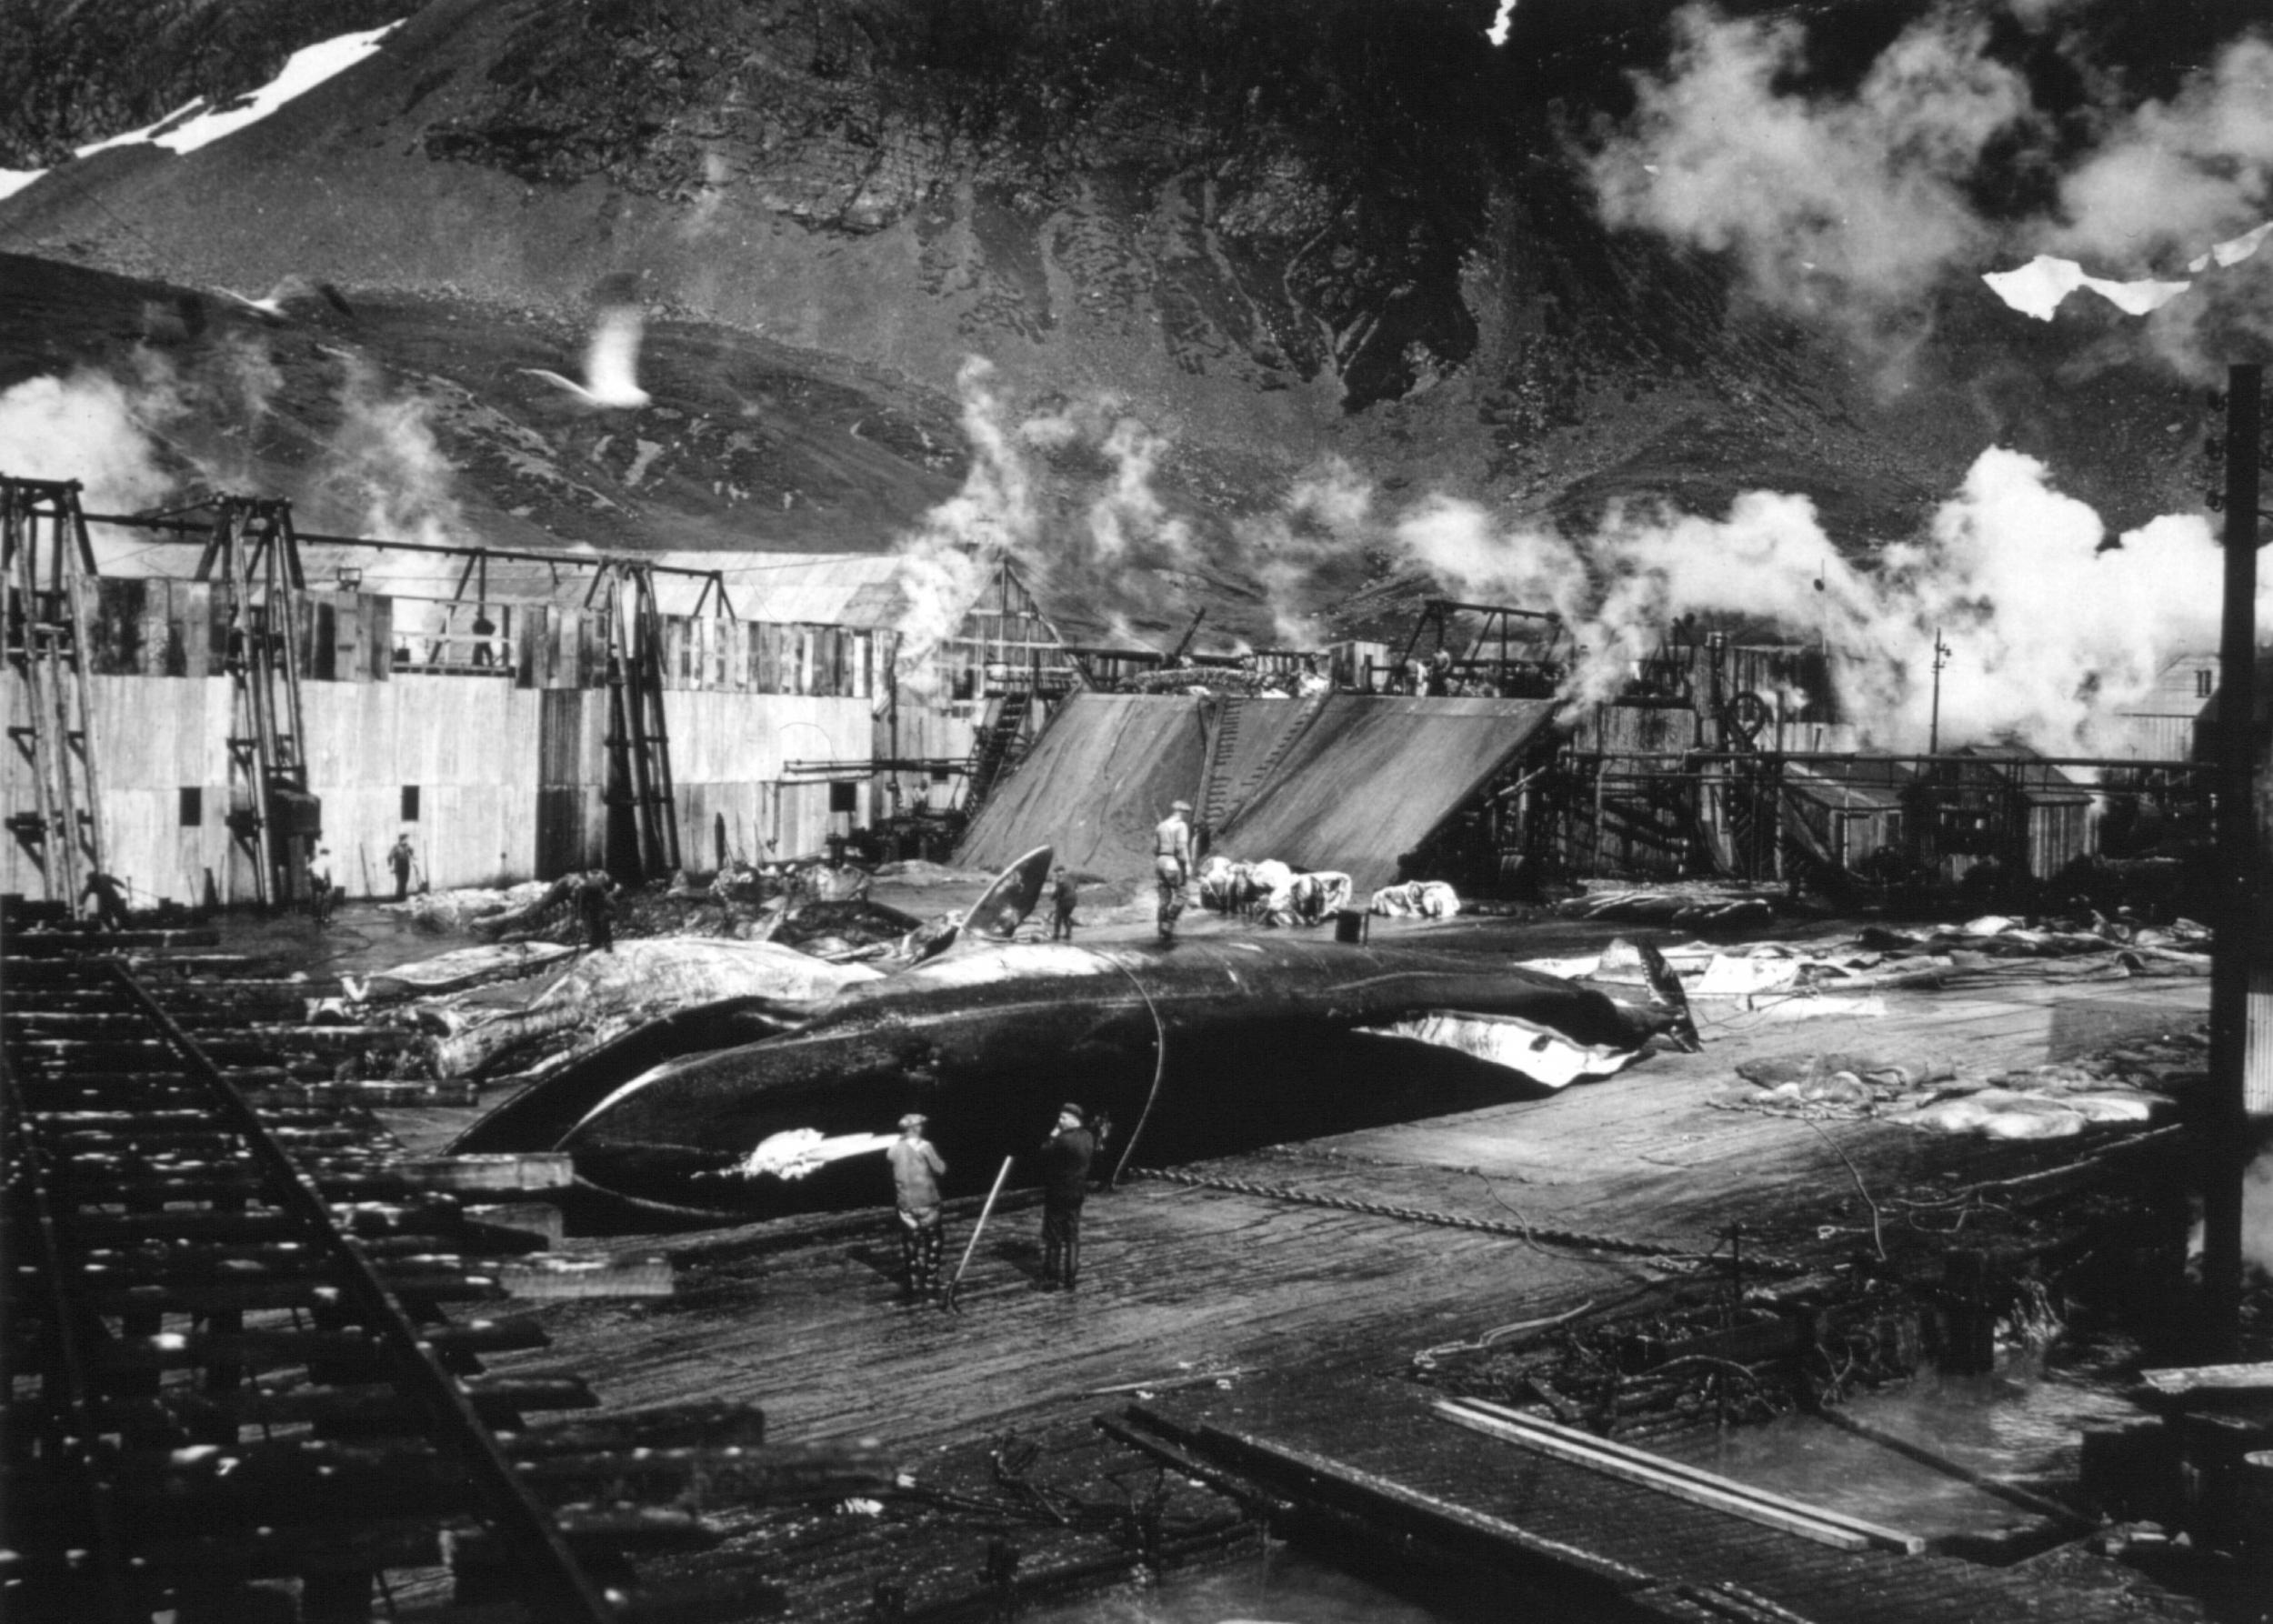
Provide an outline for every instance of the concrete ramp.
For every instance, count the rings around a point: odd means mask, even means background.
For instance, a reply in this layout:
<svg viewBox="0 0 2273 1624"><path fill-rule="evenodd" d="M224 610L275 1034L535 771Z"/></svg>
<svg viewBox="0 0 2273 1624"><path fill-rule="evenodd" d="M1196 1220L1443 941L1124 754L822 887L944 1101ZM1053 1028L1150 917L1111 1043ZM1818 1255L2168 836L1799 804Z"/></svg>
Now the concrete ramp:
<svg viewBox="0 0 2273 1624"><path fill-rule="evenodd" d="M1209 849L1248 859L1277 857L1300 868L1347 871L1360 893L1397 879L1397 862L1473 795L1548 722L1555 707L1545 701L1330 695L1317 699L1235 700L1232 734L1209 749L1210 736L1228 720L1224 707L1187 696L1083 695L1072 697L1029 756L984 806L956 859L964 867L996 868L1047 841L1069 867L1110 878L1137 878L1151 872L1151 830L1177 797L1220 813Z"/></svg>
<svg viewBox="0 0 2273 1624"><path fill-rule="evenodd" d="M1152 830L1177 798L1197 801L1205 754L1202 704L1191 696L1105 695L1083 692L1069 697L1027 757L994 788L956 855L957 866L989 870L1005 867L1036 846L1049 843L1067 867L1117 880L1150 874Z"/></svg>

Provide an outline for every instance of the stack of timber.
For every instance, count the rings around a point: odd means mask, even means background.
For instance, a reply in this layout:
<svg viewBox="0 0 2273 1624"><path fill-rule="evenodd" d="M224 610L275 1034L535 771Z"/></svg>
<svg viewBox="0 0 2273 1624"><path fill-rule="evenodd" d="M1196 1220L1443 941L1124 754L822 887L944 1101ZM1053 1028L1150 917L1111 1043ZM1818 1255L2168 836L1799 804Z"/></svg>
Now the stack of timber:
<svg viewBox="0 0 2273 1624"><path fill-rule="evenodd" d="M668 1292L669 1265L658 1257L556 1257L499 1203L557 1191L571 1177L563 1157L406 1158L356 1098L325 1097L295 1082L295 1069L325 1063L305 1047L354 1028L288 1028L275 990L200 978L154 988L118 958L86 953L9 957L0 1024L7 1256L0 1454L0 1612L14 1620L362 1619L377 1600L448 1582L448 1615L548 1620L745 1615L778 1604L771 1585L735 1570L699 1582L656 1578L652 1560L717 1543L716 1514L754 1505L875 1491L896 1475L873 1445L768 1446L757 1407L703 1400L567 1422L537 1418L600 1403L581 1378L555 1370L486 1371L483 1358L545 1345L535 1320L493 1315L506 1297Z"/></svg>
<svg viewBox="0 0 2273 1624"><path fill-rule="evenodd" d="M2137 1616L2138 1601L2117 1587L2069 1583L2052 1575L1956 1559L1910 1535L1502 1407L1467 1401L1430 1404L1387 1384L1355 1378L1264 1395L1213 1395L1140 1404L1098 1422L1107 1435L1204 1481L1267 1519L1276 1535L1342 1555L1366 1549L1468 1595L1491 1598L1505 1615L1625 1619L1839 1620L1841 1624L1965 1624L1981 1618L2125 1619Z"/></svg>

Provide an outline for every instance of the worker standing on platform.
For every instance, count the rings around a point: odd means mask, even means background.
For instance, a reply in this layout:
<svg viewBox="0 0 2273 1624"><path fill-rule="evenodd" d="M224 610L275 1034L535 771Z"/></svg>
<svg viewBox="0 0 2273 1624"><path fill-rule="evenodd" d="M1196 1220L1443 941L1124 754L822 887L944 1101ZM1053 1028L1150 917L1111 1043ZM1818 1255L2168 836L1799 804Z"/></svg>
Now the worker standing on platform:
<svg viewBox="0 0 2273 1624"><path fill-rule="evenodd" d="M1076 1288L1080 1258L1080 1221L1096 1144L1079 1105L1068 1103L1061 1108L1055 1129L1039 1152L1044 1194L1043 1241L1044 1247L1042 1289Z"/></svg>
<svg viewBox="0 0 2273 1624"><path fill-rule="evenodd" d="M395 899L398 904L407 899L415 856L408 834L405 832L389 852L387 860L394 876L396 887Z"/></svg>
<svg viewBox="0 0 2273 1624"><path fill-rule="evenodd" d="M899 1119L900 1137L885 1152L893 1172L904 1262L904 1295L910 1299L924 1298L936 1285L944 1249L944 1222L937 1178L946 1171L946 1164L925 1136L928 1119L920 1113L909 1113Z"/></svg>
<svg viewBox="0 0 2273 1624"><path fill-rule="evenodd" d="M1158 935L1162 940L1173 939L1176 919L1184 908L1186 887L1193 865L1192 834L1187 817L1192 808L1188 800L1174 800L1170 816L1156 827L1156 872L1159 894Z"/></svg>
<svg viewBox="0 0 2273 1624"><path fill-rule="evenodd" d="M1066 867L1060 864L1055 868L1052 890L1053 913L1050 939L1071 941L1073 934L1074 914L1079 899L1078 888Z"/></svg>
<svg viewBox="0 0 2273 1624"><path fill-rule="evenodd" d="M111 930L124 929L127 923L127 912L120 882L106 873L95 869L90 872L81 894L82 902L91 897L95 904L95 921L100 928Z"/></svg>
<svg viewBox="0 0 2273 1624"><path fill-rule="evenodd" d="M335 893L328 848L317 847L309 858L307 875L310 890L310 908L319 930L327 927L333 911Z"/></svg>

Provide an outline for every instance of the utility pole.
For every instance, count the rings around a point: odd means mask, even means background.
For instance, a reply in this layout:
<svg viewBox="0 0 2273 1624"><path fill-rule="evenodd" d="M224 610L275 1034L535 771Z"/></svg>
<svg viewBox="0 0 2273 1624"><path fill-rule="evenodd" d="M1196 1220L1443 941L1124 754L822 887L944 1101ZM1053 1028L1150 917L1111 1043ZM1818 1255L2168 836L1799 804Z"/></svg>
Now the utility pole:
<svg viewBox="0 0 2273 1624"><path fill-rule="evenodd" d="M1946 645L1937 626L1934 634L1934 647L1931 663L1932 679L1932 698L1929 723L1929 756L1938 754L1939 691L1941 674L1953 651Z"/></svg>
<svg viewBox="0 0 2273 1624"><path fill-rule="evenodd" d="M2243 1262L2243 1186L2252 1149L2248 1104L2251 984L2261 933L2256 795L2256 595L2263 366L2253 363L2229 366L2225 446L2225 562L2217 748L2216 853L2221 911L2217 922L2211 992L2209 1098L2201 1127L2204 1192L2203 1320L2207 1358L2231 1359L2238 1352ZM2273 1032L2259 1032L2259 1045L2273 1044Z"/></svg>

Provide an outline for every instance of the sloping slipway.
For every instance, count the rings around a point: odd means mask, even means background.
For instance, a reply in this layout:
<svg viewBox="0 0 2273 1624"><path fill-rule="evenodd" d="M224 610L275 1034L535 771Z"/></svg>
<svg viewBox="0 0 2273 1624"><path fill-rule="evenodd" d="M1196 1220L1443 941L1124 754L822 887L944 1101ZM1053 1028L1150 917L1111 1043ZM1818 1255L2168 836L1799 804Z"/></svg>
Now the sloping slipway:
<svg viewBox="0 0 2273 1624"><path fill-rule="evenodd" d="M1234 742L1215 770L1227 776L1225 825L1214 832L1211 848L1241 858L1276 857L1300 868L1347 871L1361 892L1397 879L1397 861L1463 804L1549 721L1554 706L1545 701L1333 695L1321 701L1245 702ZM1036 843L1053 842L1067 865L1110 878L1136 877L1150 870L1152 827L1177 797L1205 805L1206 732L1215 720L1205 702L1187 697L1081 695L1071 698L1034 750L982 810L959 860L973 867L998 867Z"/></svg>
<svg viewBox="0 0 2273 1624"><path fill-rule="evenodd" d="M1149 871L1152 828L1177 798L1195 799L1203 767L1205 739L1202 707L1189 696L1152 697L1082 693L1071 697L1026 757L991 794L956 857L959 865L991 871L1006 867L1034 847L1049 844L1067 867L1109 878L1127 878Z"/></svg>

